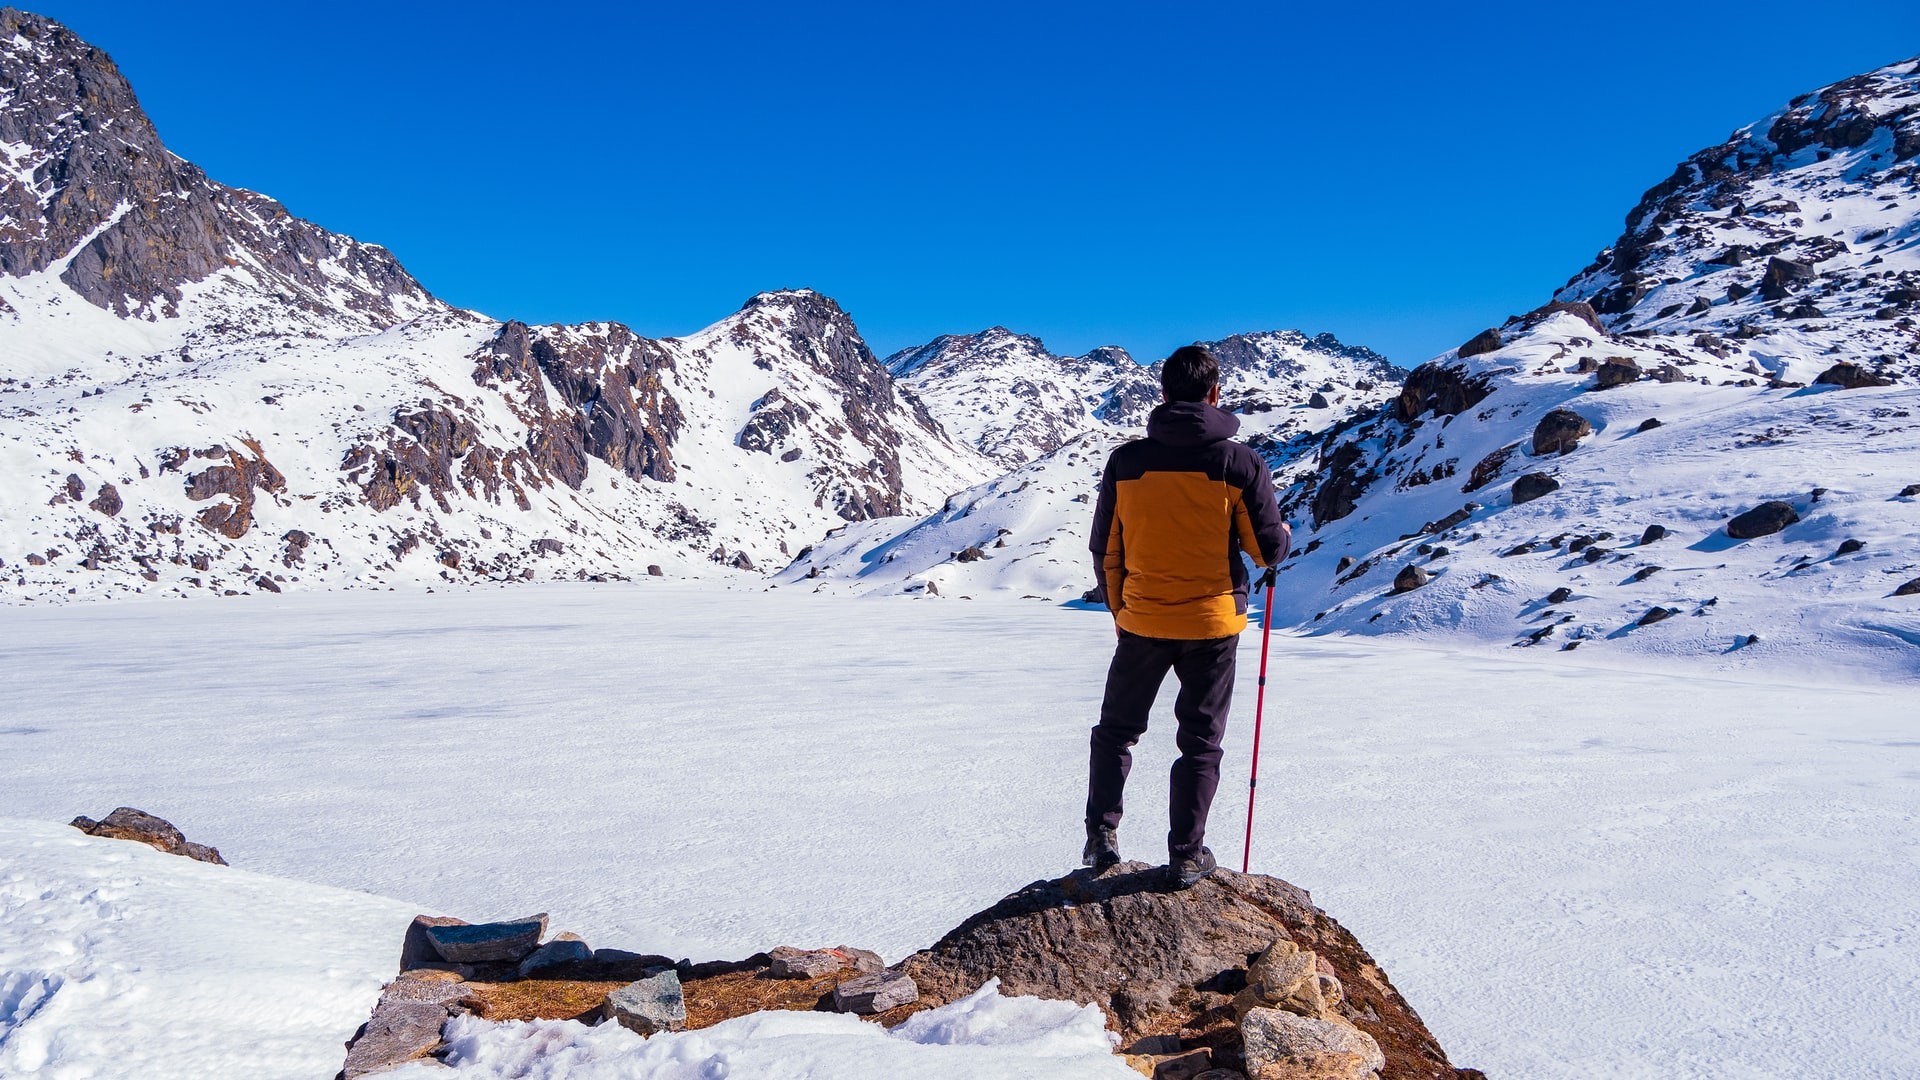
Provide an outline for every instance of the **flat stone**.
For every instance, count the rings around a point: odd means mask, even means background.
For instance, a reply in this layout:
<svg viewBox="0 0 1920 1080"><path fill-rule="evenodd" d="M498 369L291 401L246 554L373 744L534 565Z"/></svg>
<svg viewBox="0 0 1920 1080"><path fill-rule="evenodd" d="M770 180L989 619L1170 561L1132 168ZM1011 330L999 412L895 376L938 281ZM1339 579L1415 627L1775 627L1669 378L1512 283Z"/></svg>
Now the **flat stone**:
<svg viewBox="0 0 1920 1080"><path fill-rule="evenodd" d="M218 865L227 865L217 849L188 841L178 828L162 818L131 807L120 807L98 822L83 816L74 818L70 826L92 836L140 842L166 853Z"/></svg>
<svg viewBox="0 0 1920 1080"><path fill-rule="evenodd" d="M518 962L536 949L547 928L547 914L541 913L522 920L478 924L425 926L426 937L441 959L455 963Z"/></svg>
<svg viewBox="0 0 1920 1080"><path fill-rule="evenodd" d="M870 950L841 945L835 950L844 955L849 965L863 974L875 974L886 970L886 964L879 954Z"/></svg>
<svg viewBox="0 0 1920 1080"><path fill-rule="evenodd" d="M442 916L418 915L410 924L404 936L399 971L404 972L421 968L447 969L452 968L464 968L466 965L451 965L441 960L427 934L429 928L435 927L467 925L464 920ZM469 973L462 971L463 976Z"/></svg>
<svg viewBox="0 0 1920 1080"><path fill-rule="evenodd" d="M606 1004L607 1017L642 1036L649 1036L664 1031L678 1031L684 1029L687 1019L682 986L677 972L670 969L634 982L609 994Z"/></svg>
<svg viewBox="0 0 1920 1080"><path fill-rule="evenodd" d="M782 954L781 950L774 950L769 974L775 979L813 979L834 973L847 966L846 960L837 952L830 950L816 950Z"/></svg>
<svg viewBox="0 0 1920 1080"><path fill-rule="evenodd" d="M404 1002L380 1005L350 1047L341 1074L346 1080L385 1071L405 1063L425 1057L440 1045L442 1028L448 1016L447 1009L436 1004Z"/></svg>
<svg viewBox="0 0 1920 1080"><path fill-rule="evenodd" d="M1241 1021L1249 1077L1307 1075L1368 1080L1385 1065L1385 1057L1375 1039L1343 1020L1306 1017L1276 1009L1253 1009Z"/></svg>
<svg viewBox="0 0 1920 1080"><path fill-rule="evenodd" d="M540 946L523 960L517 970L518 978L525 979L542 970L558 966L592 961L595 953L582 939L570 934L563 934Z"/></svg>
<svg viewBox="0 0 1920 1080"><path fill-rule="evenodd" d="M919 1000L919 991L912 978L903 973L888 971L849 980L835 987L832 995L835 1011L865 1015L879 1013Z"/></svg>
<svg viewBox="0 0 1920 1080"><path fill-rule="evenodd" d="M1791 505L1783 501L1774 500L1765 502L1731 519L1726 526L1727 535L1734 539L1752 539L1777 533L1800 520L1799 516Z"/></svg>
<svg viewBox="0 0 1920 1080"><path fill-rule="evenodd" d="M471 989L464 980L454 973L416 970L405 973L384 988L377 1009L390 1005L411 1004L428 1004L450 1009L471 993Z"/></svg>

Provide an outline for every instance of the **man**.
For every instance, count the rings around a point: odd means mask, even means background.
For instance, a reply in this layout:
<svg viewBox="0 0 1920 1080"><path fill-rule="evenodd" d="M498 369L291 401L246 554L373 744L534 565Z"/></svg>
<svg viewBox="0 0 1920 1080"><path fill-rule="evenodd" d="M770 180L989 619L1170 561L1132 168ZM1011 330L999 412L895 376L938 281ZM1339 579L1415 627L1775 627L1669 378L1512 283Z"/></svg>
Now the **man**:
<svg viewBox="0 0 1920 1080"><path fill-rule="evenodd" d="M1150 414L1146 437L1115 449L1103 472L1090 546L1118 640L1107 677L1099 722L1092 730L1084 864L1103 870L1120 861L1116 838L1133 745L1147 729L1149 710L1169 669L1181 685L1174 707L1180 756L1171 769L1169 871L1173 884L1184 889L1212 872L1218 863L1203 841L1208 812L1217 787L1221 747L1234 683L1237 637L1247 624L1249 579L1242 552L1264 567L1275 567L1290 551L1290 528L1280 518L1267 465L1252 448L1232 441L1239 421L1219 407L1219 364L1203 346L1180 347L1163 363L1163 403Z"/></svg>

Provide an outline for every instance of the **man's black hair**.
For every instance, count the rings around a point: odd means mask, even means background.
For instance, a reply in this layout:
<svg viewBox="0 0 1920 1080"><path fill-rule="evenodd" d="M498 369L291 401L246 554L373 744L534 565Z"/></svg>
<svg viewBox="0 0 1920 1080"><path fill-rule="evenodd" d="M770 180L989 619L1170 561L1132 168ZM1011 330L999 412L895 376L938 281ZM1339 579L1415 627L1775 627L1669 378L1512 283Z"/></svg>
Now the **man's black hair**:
<svg viewBox="0 0 1920 1080"><path fill-rule="evenodd" d="M1168 400L1175 402L1196 402L1205 400L1209 392L1218 384L1220 371L1218 361L1205 347L1195 344L1176 349L1164 362L1161 377L1163 390Z"/></svg>

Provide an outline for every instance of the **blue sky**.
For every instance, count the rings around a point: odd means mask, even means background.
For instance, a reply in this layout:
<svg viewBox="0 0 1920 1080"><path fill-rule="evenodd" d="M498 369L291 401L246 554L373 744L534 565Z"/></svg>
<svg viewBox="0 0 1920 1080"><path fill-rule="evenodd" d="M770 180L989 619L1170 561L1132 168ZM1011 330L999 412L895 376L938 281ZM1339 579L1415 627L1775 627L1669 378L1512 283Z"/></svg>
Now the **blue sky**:
<svg viewBox="0 0 1920 1080"><path fill-rule="evenodd" d="M835 4L172 4L47 0L25 6L60 20L116 57L171 148L223 181L272 194L300 216L391 249L437 295L498 317L542 321L621 320L652 336L690 332L729 313L755 291L807 285L839 299L881 355L944 334L1006 324L1067 353L1115 342L1150 360L1187 341L1282 327L1331 332L1411 365L1541 301L1616 236L1627 209L1681 159L1809 89L1920 52L1920 4L1787 4L1425 5Z"/></svg>

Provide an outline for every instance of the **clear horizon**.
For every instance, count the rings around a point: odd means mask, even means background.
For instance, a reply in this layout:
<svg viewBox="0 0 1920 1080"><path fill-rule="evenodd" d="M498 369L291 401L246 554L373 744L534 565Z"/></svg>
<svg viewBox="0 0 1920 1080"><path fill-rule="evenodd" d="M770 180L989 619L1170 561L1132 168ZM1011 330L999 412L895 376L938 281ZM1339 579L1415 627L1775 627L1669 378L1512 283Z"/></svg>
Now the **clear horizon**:
<svg viewBox="0 0 1920 1080"><path fill-rule="evenodd" d="M1069 355L1112 343L1149 362L1185 342L1281 328L1331 334L1409 367L1541 302L1616 237L1627 210L1680 161L1809 90L1911 56L1920 37L1920 8L1882 2L1852 6L1846 19L1810 25L1789 4L1742 4L1736 17L1629 3L1600 21L1589 13L1492 4L1440 16L1425 8L1291 14L1248 5L1171 18L1146 5L978 6L966 13L856 5L823 10L737 4L720 13L582 4L537 13L511 5L330 5L327 20L224 2L174 9L128 3L51 0L31 6L115 57L170 148L221 182L266 193L320 226L388 247L438 297L498 317L537 322L620 321L649 336L685 335L728 315L755 292L806 286L836 298L879 355L1000 324Z"/></svg>

